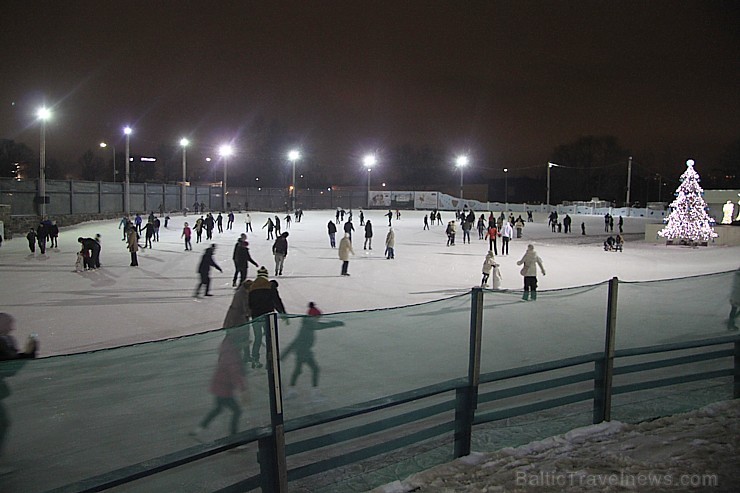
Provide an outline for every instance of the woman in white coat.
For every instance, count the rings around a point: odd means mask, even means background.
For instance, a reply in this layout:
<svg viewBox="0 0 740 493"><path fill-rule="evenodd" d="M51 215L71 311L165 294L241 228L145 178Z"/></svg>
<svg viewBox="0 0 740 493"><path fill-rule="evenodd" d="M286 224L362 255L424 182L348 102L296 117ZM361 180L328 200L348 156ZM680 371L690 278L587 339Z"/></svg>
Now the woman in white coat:
<svg viewBox="0 0 740 493"><path fill-rule="evenodd" d="M538 264L543 275L546 275L541 259L534 249L533 245L529 244L525 255L517 263L518 266L524 264L520 272L523 277L524 275L524 291L522 299L528 302L531 291L531 299L536 301L537 297L536 289L537 287L537 268Z"/></svg>
<svg viewBox="0 0 740 493"><path fill-rule="evenodd" d="M349 234L345 233L344 237L340 241L338 251L339 258L343 261L342 266L341 275L345 276L349 276L348 269L350 254L354 255L350 238Z"/></svg>
<svg viewBox="0 0 740 493"><path fill-rule="evenodd" d="M395 234L393 228L391 227L388 232L386 237L385 244L386 248L385 252L386 256L386 259L394 259Z"/></svg>

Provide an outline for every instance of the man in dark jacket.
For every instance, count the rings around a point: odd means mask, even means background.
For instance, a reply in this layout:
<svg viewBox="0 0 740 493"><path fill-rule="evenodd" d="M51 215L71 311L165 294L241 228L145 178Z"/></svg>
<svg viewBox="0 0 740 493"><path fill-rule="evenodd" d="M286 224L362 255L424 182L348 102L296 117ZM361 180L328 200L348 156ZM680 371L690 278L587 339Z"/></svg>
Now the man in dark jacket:
<svg viewBox="0 0 740 493"><path fill-rule="evenodd" d="M243 283L247 277L248 264L251 263L256 267L260 267L252 258L249 251L247 239L247 234L242 233L234 248L232 259L233 259L235 267L235 272L232 283L232 288L237 286L236 280L239 275L239 284Z"/></svg>
<svg viewBox="0 0 740 493"><path fill-rule="evenodd" d="M335 223L330 220L328 223L327 227L328 233L330 240L330 244L332 248L336 248L335 238L337 230Z"/></svg>
<svg viewBox="0 0 740 493"><path fill-rule="evenodd" d="M200 287L205 285L205 296L213 296L210 293L210 271L211 267L214 267L221 272L223 272L221 268L216 263L213 257L216 248L216 244L212 244L211 247L207 248L202 257L198 268L198 272L200 275L200 282L196 288L194 296L195 298L199 298Z"/></svg>
<svg viewBox="0 0 740 493"><path fill-rule="evenodd" d="M288 250L288 245L287 238L290 234L288 232L284 232L278 236L273 245L272 250L275 260L275 275L282 275L283 271L284 260L287 256Z"/></svg>
<svg viewBox="0 0 740 493"><path fill-rule="evenodd" d="M252 368L261 368L263 365L259 362L261 344L266 318L260 316L276 311L280 313L286 313L285 308L277 290L277 282L268 280L268 270L263 266L258 269L257 279L252 283L249 289L249 305L252 317L255 322L253 324L254 339L251 356L252 364Z"/></svg>
<svg viewBox="0 0 740 493"><path fill-rule="evenodd" d="M94 269L99 267L99 259L101 247L98 241L92 238L86 238L78 237L78 242L82 245L82 249L88 253L84 255L86 264L84 268L90 269Z"/></svg>
<svg viewBox="0 0 740 493"><path fill-rule="evenodd" d="M352 239L352 231L354 231L355 230L353 225L351 221L348 220L344 225L343 228L345 233L349 235L350 242Z"/></svg>

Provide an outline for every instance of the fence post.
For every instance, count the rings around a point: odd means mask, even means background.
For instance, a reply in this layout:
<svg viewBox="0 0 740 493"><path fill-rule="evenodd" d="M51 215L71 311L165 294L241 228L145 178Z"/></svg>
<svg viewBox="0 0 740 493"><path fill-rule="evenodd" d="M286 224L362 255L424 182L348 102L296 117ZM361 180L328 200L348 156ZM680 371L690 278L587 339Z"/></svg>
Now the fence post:
<svg viewBox="0 0 740 493"><path fill-rule="evenodd" d="M734 342L734 366L733 389L733 398L736 399L740 398L740 342Z"/></svg>
<svg viewBox="0 0 740 493"><path fill-rule="evenodd" d="M594 395L593 423L596 424L605 421L610 421L614 356L615 350L615 340L618 284L619 282L617 277L613 277L609 282L605 344L604 354L602 359L595 362Z"/></svg>
<svg viewBox="0 0 740 493"><path fill-rule="evenodd" d="M262 492L288 493L287 468L285 449L284 423L283 414L279 356L277 314L273 312L263 320L255 323L265 323L266 352L266 367L268 375L268 386L269 392L272 435L259 441L259 460L261 472Z"/></svg>
<svg viewBox="0 0 740 493"><path fill-rule="evenodd" d="M454 456L457 458L469 455L471 450L472 428L477 406L478 388L480 380L480 369L483 304L483 288L473 288L471 292L470 336L469 347L469 365L467 385L463 388L457 389L456 398L454 443Z"/></svg>

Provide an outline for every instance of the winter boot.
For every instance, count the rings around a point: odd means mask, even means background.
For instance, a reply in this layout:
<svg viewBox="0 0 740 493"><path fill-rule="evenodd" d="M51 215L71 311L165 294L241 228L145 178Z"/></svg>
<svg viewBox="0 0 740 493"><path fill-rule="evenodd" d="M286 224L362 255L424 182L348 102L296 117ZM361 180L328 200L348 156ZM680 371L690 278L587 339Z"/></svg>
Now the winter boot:
<svg viewBox="0 0 740 493"><path fill-rule="evenodd" d="M525 291L523 294L522 299L524 301L528 301L529 299L529 291Z"/></svg>
<svg viewBox="0 0 740 493"><path fill-rule="evenodd" d="M531 294L531 298L534 302L537 298L537 293L536 291L532 291Z"/></svg>

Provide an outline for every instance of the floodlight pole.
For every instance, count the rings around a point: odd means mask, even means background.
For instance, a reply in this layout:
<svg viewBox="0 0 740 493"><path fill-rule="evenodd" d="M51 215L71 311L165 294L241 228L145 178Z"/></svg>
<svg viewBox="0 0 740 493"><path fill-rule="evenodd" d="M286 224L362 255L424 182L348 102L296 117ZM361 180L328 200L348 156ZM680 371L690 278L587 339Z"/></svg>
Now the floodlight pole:
<svg viewBox="0 0 740 493"><path fill-rule="evenodd" d="M631 178L632 166L632 156L630 156L628 160L628 168L627 181L626 198L626 202L625 206L630 207Z"/></svg>

